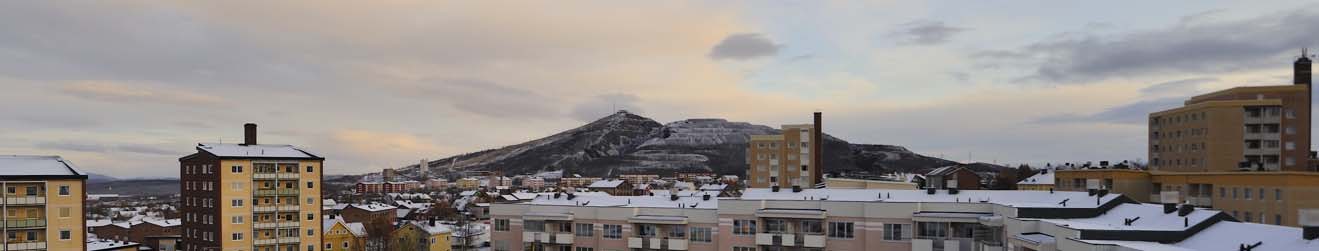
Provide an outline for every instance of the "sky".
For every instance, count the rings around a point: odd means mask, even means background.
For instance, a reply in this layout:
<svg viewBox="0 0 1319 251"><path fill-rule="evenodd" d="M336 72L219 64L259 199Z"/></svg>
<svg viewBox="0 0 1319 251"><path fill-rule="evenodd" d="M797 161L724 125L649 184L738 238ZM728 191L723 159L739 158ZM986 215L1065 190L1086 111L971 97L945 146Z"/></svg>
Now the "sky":
<svg viewBox="0 0 1319 251"><path fill-rule="evenodd" d="M208 2L68 1L5 1L0 9L0 154L60 155L93 173L124 177L177 177L177 158L194 152L198 142L241 142L243 122L260 124L260 143L294 144L326 157L327 174L356 174L523 142L575 127L623 108L664 123L691 118L722 118L772 126L810 122L810 112L824 111L826 132L854 143L902 145L918 153L960 161L1032 164L1145 159L1145 118L1149 112L1174 107L1191 96L1233 86L1290 84L1291 63L1304 47L1319 47L1319 5L1302 1L1039 1L354 1L212 1Z"/></svg>

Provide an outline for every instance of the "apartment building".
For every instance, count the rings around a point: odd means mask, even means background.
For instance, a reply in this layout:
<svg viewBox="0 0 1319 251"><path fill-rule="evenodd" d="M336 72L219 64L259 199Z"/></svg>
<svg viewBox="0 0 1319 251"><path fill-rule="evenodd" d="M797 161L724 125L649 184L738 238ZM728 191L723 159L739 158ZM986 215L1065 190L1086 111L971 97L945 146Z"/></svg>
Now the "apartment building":
<svg viewBox="0 0 1319 251"><path fill-rule="evenodd" d="M1018 182L1017 184L1017 190L1038 190L1042 191L1047 190L1053 190L1055 187L1055 180L1056 171L1052 169L1043 169L1037 173Z"/></svg>
<svg viewBox="0 0 1319 251"><path fill-rule="evenodd" d="M620 174L618 179L629 181L628 182L633 185L646 184L650 184L652 181L660 179L660 176L656 174Z"/></svg>
<svg viewBox="0 0 1319 251"><path fill-rule="evenodd" d="M456 183L457 188L464 190L473 190L479 188L482 182L478 179L468 177L470 178L465 178L459 179Z"/></svg>
<svg viewBox="0 0 1319 251"><path fill-rule="evenodd" d="M439 224L433 220L425 222L417 222L415 221L402 223L397 229L393 231L390 246L390 251L448 251L452 250L450 237L452 233L452 229L445 225Z"/></svg>
<svg viewBox="0 0 1319 251"><path fill-rule="evenodd" d="M564 177L559 180L558 185L559 187L568 188L583 188L603 179L596 177Z"/></svg>
<svg viewBox="0 0 1319 251"><path fill-rule="evenodd" d="M1192 97L1180 107L1149 114L1148 156L1150 169L1164 171L1227 171L1244 170L1267 171L1317 171L1308 164L1311 154L1311 86L1310 59L1304 54L1294 62L1294 82L1290 85L1237 87Z"/></svg>
<svg viewBox="0 0 1319 251"><path fill-rule="evenodd" d="M58 156L29 156L5 155L0 157L0 185L4 192L0 212L4 212L3 223L0 227L5 236L2 247L6 250L83 250L87 249L86 223L84 219L85 183L87 175L70 162Z"/></svg>
<svg viewBox="0 0 1319 251"><path fill-rule="evenodd" d="M821 113L817 112L814 115L814 124L792 125L782 125L781 134L771 135L751 135L747 150L747 186L752 188L785 187L795 186L810 187L823 182L820 154L822 146L821 137Z"/></svg>
<svg viewBox="0 0 1319 251"><path fill-rule="evenodd" d="M191 251L217 250L228 251L313 251L321 247L321 184L324 158L290 145L258 144L256 124L245 124L244 142L240 144L200 143L196 148L197 152L180 158L181 196L183 224L182 250Z"/></svg>
<svg viewBox="0 0 1319 251"><path fill-rule="evenodd" d="M1127 194L1136 201L1154 203L1186 203L1200 207L1209 207L1228 213L1240 221L1289 226L1300 226L1298 215L1302 210L1319 208L1319 173L1282 171L1270 172L1174 172L1119 169L1056 170L1057 191L1085 191L1089 189L1111 189L1116 193Z"/></svg>
<svg viewBox="0 0 1319 251"><path fill-rule="evenodd" d="M611 196L600 193L587 193L542 195L529 202L493 204L493 247L494 251L523 250L566 250L585 251L640 250L745 251L768 250L1013 250L1182 250L1235 249L1241 245L1254 246L1253 251L1278 250L1307 250L1319 248L1319 224L1310 223L1306 229L1237 222L1221 211L1200 209L1189 205L1137 203L1124 196L1101 190L1083 192L1035 191L835 189L748 189L738 198L718 198L697 192L664 196Z"/></svg>

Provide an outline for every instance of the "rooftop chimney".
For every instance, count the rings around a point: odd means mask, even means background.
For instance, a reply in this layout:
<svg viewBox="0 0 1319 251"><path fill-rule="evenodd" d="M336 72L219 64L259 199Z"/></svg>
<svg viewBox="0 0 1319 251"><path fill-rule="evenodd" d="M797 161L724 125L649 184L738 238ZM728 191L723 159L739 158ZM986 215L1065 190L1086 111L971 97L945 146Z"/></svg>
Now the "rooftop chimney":
<svg viewBox="0 0 1319 251"><path fill-rule="evenodd" d="M824 183L823 176L823 143L822 112L813 112L813 118L812 135L810 154L812 158L810 163L812 179L812 182L817 183Z"/></svg>
<svg viewBox="0 0 1319 251"><path fill-rule="evenodd" d="M1294 84L1300 84L1309 85L1312 83L1311 80L1312 73L1311 72L1311 60L1308 56L1308 50L1303 47L1301 56L1294 62Z"/></svg>
<svg viewBox="0 0 1319 251"><path fill-rule="evenodd" d="M1319 239L1319 209L1299 209L1299 224L1302 229L1303 238L1307 240L1312 240Z"/></svg>
<svg viewBox="0 0 1319 251"><path fill-rule="evenodd" d="M244 126L244 145L257 145L257 125L254 123L246 123Z"/></svg>
<svg viewBox="0 0 1319 251"><path fill-rule="evenodd" d="M1178 216L1184 217L1188 215L1192 212L1194 211L1194 207L1192 205L1186 204L1182 204L1178 210Z"/></svg>

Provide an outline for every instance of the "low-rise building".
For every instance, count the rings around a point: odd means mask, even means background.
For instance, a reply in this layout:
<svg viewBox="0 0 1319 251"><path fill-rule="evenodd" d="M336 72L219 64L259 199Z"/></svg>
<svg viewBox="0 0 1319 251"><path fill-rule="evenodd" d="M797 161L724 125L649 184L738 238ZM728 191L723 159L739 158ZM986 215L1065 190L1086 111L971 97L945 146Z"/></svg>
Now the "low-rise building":
<svg viewBox="0 0 1319 251"><path fill-rule="evenodd" d="M654 180L660 179L660 176L657 174L622 174L617 178L622 180L626 180L632 184L644 184Z"/></svg>
<svg viewBox="0 0 1319 251"><path fill-rule="evenodd" d="M568 188L583 188L593 183L602 179L598 177L565 177L560 179L559 183L559 187Z"/></svg>
<svg viewBox="0 0 1319 251"><path fill-rule="evenodd" d="M367 237L365 225L360 222L345 222L344 220L333 215L329 215L328 218L323 219L323 228L325 232L323 234L324 251L336 251L340 250L344 251L361 250L365 250L366 238Z"/></svg>
<svg viewBox="0 0 1319 251"><path fill-rule="evenodd" d="M1018 182L1017 184L1017 190L1034 190L1045 191L1054 189L1055 181L1055 170L1049 169L1044 169L1039 172Z"/></svg>
<svg viewBox="0 0 1319 251"><path fill-rule="evenodd" d="M463 190L473 190L478 188L482 185L479 179L469 177L467 178L462 178L457 181L457 188Z"/></svg>
<svg viewBox="0 0 1319 251"><path fill-rule="evenodd" d="M426 185L427 189L433 189L440 190L445 189L449 187L449 183L448 180L444 179L437 178L435 179L431 179L427 180Z"/></svg>
<svg viewBox="0 0 1319 251"><path fill-rule="evenodd" d="M587 187L590 191L603 192L617 196L626 196L635 195L635 189L630 181L618 179L616 180L606 180L596 181Z"/></svg>
<svg viewBox="0 0 1319 251"><path fill-rule="evenodd" d="M524 188L538 191L544 188L546 184L544 179L540 177L530 177L522 179L522 187Z"/></svg>
<svg viewBox="0 0 1319 251"><path fill-rule="evenodd" d="M748 189L738 198L719 198L705 192L677 193L666 196L615 196L596 192L540 196L529 202L497 203L492 206L492 246L495 251L528 250L681 250L700 251L731 250L1058 250L1175 250L1236 249L1241 245L1254 247L1253 251L1319 249L1319 228L1296 228L1239 222L1224 212L1199 208L1184 204L1141 204L1127 197L1102 190L1082 192L1045 191L832 189ZM1246 228L1250 233L1237 232Z"/></svg>
<svg viewBox="0 0 1319 251"><path fill-rule="evenodd" d="M982 177L971 170L960 165L955 165L937 168L925 174L925 183L923 188L945 189L954 188L964 190L973 190L981 188Z"/></svg>
<svg viewBox="0 0 1319 251"><path fill-rule="evenodd" d="M447 251L451 250L450 236L452 231L449 227L435 222L432 220L427 222L408 222L403 224L393 232L390 246L391 250L402 251Z"/></svg>
<svg viewBox="0 0 1319 251"><path fill-rule="evenodd" d="M1187 202L1196 206L1214 208L1230 214L1241 221L1292 226L1299 226L1298 214L1302 209L1319 208L1319 173L1281 171L1259 172L1178 172L1117 169L1056 170L1056 191L1084 191L1090 189L1108 189L1114 192L1126 194L1137 201L1154 203L1171 202ZM1164 197L1164 193L1170 193L1172 197Z"/></svg>

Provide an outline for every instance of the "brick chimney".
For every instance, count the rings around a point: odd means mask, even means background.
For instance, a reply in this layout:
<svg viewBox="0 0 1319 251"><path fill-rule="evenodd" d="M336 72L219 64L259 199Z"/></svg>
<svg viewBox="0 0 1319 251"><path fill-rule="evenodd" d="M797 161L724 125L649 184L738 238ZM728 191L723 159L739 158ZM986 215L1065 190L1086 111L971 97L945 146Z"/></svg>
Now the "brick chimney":
<svg viewBox="0 0 1319 251"><path fill-rule="evenodd" d="M257 125L254 123L246 123L244 126L244 145L257 145Z"/></svg>
<svg viewBox="0 0 1319 251"><path fill-rule="evenodd" d="M810 149L812 157L811 169L812 181L816 183L823 183L823 156L822 149L823 143L822 112L813 112L813 122L812 131L813 138L811 142L811 149ZM813 186L814 184L803 184Z"/></svg>

